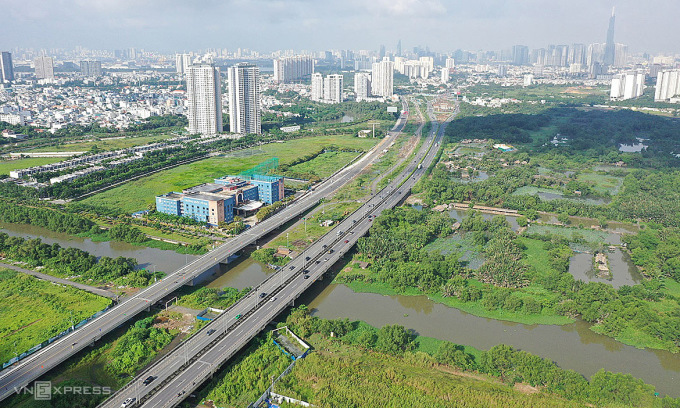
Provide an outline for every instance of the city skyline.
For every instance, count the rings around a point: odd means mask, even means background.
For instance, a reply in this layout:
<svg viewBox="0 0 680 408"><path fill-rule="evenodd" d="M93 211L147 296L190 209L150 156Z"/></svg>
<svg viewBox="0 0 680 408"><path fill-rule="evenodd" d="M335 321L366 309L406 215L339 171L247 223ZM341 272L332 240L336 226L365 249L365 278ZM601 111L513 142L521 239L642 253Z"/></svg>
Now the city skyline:
<svg viewBox="0 0 680 408"><path fill-rule="evenodd" d="M529 0L514 4L495 0L488 1L483 4L437 0L381 0L367 3L354 0L347 2L331 1L317 4L302 0L283 2L260 0L245 3L230 1L225 3L213 2L200 6L173 1L166 7L157 0L140 2L103 0L90 2L71 0L58 4L42 0L10 2L3 7L7 13L2 48L27 47L48 48L81 46L98 49L134 47L170 52L199 48L251 48L265 52L280 49L378 49L384 43L388 52L396 52L400 38L404 51L416 46L428 46L433 50L448 52L458 48L474 50L508 48L521 43L533 48L549 44L606 42L607 23L612 7L616 6L616 41L630 45L632 52L678 52L675 39L680 37L680 30L674 22L674 16L680 14L680 4L671 0L656 0L642 4L633 0L590 2L578 0L566 4L548 3L544 0ZM179 25L201 27L191 32L176 29ZM222 24L223 15L230 15L230 25Z"/></svg>

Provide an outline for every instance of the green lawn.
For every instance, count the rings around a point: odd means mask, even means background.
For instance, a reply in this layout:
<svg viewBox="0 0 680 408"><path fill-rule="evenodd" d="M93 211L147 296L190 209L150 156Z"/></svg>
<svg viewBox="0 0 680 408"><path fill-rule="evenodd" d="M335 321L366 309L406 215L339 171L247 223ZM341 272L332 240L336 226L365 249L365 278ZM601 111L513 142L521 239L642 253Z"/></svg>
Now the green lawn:
<svg viewBox="0 0 680 408"><path fill-rule="evenodd" d="M4 160L0 161L0 175L9 175L10 171L18 169L23 169L31 167L54 163L67 159L58 157L44 158L40 157L38 158L25 158L13 160Z"/></svg>
<svg viewBox="0 0 680 408"><path fill-rule="evenodd" d="M322 154L313 159L296 165L289 168L288 174L294 175L296 174L313 174L321 178L327 177L334 173L335 171L344 166L354 159L354 158L361 153L355 152L343 152L331 151Z"/></svg>
<svg viewBox="0 0 680 408"><path fill-rule="evenodd" d="M169 134L160 134L145 136L118 138L120 137L110 138L92 139L85 141L74 143L62 143L38 148L30 151L32 152L73 151L88 151L95 146L101 150L114 150L147 144L161 141L177 136Z"/></svg>
<svg viewBox="0 0 680 408"><path fill-rule="evenodd" d="M128 213L139 211L155 204L155 196L172 191L180 191L185 188L208 182L213 182L214 178L238 173L254 166L272 157L278 157L281 164L287 163L300 156L315 151L321 146L328 146L332 145L367 150L377 143L378 139L362 139L349 135L329 135L298 139L282 143L273 143L250 150L254 153L249 155L247 151L228 157L216 156L163 171L128 183L85 199L82 203L97 206L102 206Z"/></svg>
<svg viewBox="0 0 680 408"><path fill-rule="evenodd" d="M77 323L110 305L110 300L68 286L64 287L17 272L0 268L0 361L4 363L15 355L15 350L20 354L66 329L71 325L71 319Z"/></svg>

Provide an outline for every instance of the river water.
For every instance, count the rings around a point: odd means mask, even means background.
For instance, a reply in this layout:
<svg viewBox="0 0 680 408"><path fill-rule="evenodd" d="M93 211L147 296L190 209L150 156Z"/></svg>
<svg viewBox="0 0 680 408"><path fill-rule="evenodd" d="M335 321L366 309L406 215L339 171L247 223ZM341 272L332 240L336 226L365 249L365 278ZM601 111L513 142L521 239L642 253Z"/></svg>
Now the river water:
<svg viewBox="0 0 680 408"><path fill-rule="evenodd" d="M562 326L526 325L478 317L431 301L425 296L385 296L368 293L356 293L344 285L330 284L326 282L316 282L298 301L308 304L314 315L325 318L348 318L352 320L362 320L378 328L386 324L400 324L415 331L419 334L486 349L502 342L554 361L562 368L572 369L588 376L603 368L610 371L629 373L655 386L660 393L680 397L680 355L658 350L640 350L589 330L589 324L581 321ZM45 242L80 248L98 256L117 256L134 257L144 267L170 272L193 260L195 256L113 242L94 242L90 240L52 232L39 227L8 224L0 224L0 228L8 234L30 238L40 237ZM274 272L249 258L240 258L227 265L221 265L217 277L208 287L234 287L240 289L257 284Z"/></svg>
<svg viewBox="0 0 680 408"><path fill-rule="evenodd" d="M57 243L63 247L74 247L88 252L98 257L106 256L114 258L118 256L136 258L140 268L166 272L173 272L196 258L196 256L182 254L172 251L136 246L131 244L111 241L101 242L95 242L88 238L82 238L67 234L54 232L38 226L0 223L0 230L12 236L19 236L27 239L40 238L44 243L51 244Z"/></svg>
<svg viewBox="0 0 680 408"><path fill-rule="evenodd" d="M385 296L369 293L356 293L345 286L321 281L314 284L297 302L309 305L314 315L324 318L348 318L352 320L362 320L377 327L389 324L399 324L414 330L419 334L485 349L500 343L508 344L556 362L560 367L577 371L589 377L601 368L611 371L629 373L655 386L658 392L678 397L680 393L677 385L680 380L680 355L664 351L636 349L589 330L590 325L580 320L565 326L528 325L478 317L432 301L425 296ZM211 283L210 287L234 287L241 289L259 283L273 271L250 259L234 263L233 269L222 265L223 274Z"/></svg>

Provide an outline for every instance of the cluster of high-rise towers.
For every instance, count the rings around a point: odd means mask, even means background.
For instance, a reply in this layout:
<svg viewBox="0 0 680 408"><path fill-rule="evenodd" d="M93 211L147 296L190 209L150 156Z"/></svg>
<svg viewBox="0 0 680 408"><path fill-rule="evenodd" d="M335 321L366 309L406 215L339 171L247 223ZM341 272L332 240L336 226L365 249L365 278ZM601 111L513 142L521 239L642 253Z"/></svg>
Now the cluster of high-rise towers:
<svg viewBox="0 0 680 408"><path fill-rule="evenodd" d="M186 54L178 54L176 58L177 72L185 75L187 86L187 108L186 112L189 124L188 131L193 134L211 135L223 132L222 103L222 89L220 68L209 58L192 61L190 56ZM229 124L230 132L243 135L252 133L261 134L261 125L259 68L253 64L247 63L239 63L227 68L227 77Z"/></svg>

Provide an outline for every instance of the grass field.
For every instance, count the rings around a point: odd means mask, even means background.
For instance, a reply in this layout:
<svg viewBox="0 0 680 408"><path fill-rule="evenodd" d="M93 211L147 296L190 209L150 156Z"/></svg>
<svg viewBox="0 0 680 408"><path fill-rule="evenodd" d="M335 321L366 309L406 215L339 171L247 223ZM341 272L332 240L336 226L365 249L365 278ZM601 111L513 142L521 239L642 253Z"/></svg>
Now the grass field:
<svg viewBox="0 0 680 408"><path fill-rule="evenodd" d="M31 167L54 163L67 159L58 157L54 158L41 158L26 158L14 160L4 160L0 161L0 175L9 175L10 171L18 169L23 169Z"/></svg>
<svg viewBox="0 0 680 408"><path fill-rule="evenodd" d="M298 157L307 154L316 150L321 146L333 145L366 150L370 149L379 139L363 139L357 138L352 135L329 135L298 139L282 143L274 143L252 149L251 154L247 151L228 157L213 157L163 171L128 183L85 199L82 203L97 206L102 206L128 213L144 209L155 203L155 196L172 191L180 191L185 188L208 182L212 182L214 178L238 173L254 166L272 157L278 157L282 164L289 162Z"/></svg>
<svg viewBox="0 0 680 408"><path fill-rule="evenodd" d="M176 136L168 133L169 134L160 134L148 136L118 138L110 138L92 139L85 141L73 143L62 143L51 146L45 146L29 151L35 152L88 151L95 146L101 150L114 150L161 141Z"/></svg>
<svg viewBox="0 0 680 408"><path fill-rule="evenodd" d="M19 354L50 338L71 326L71 321L77 323L110 305L110 300L70 287L64 287L17 272L4 269L0 269L0 361L5 362L15 356L15 351Z"/></svg>
<svg viewBox="0 0 680 408"><path fill-rule="evenodd" d="M552 189L548 188L544 188L532 186L523 186L518 189L511 194L516 196L525 195L536 195L540 192L560 195L564 194L559 190Z"/></svg>
<svg viewBox="0 0 680 408"><path fill-rule="evenodd" d="M593 173L582 173L577 176L577 181L590 182L595 183L594 190L598 193L602 194L608 192L612 195L617 195L623 183L623 179L619 177L612 176Z"/></svg>
<svg viewBox="0 0 680 408"><path fill-rule="evenodd" d="M289 168L289 174L313 174L321 178L327 177L334 173L338 169L346 165L361 153L355 152L342 152L330 151L322 154L311 160L296 165Z"/></svg>
<svg viewBox="0 0 680 408"><path fill-rule="evenodd" d="M289 375L276 385L275 392L294 398L306 401L320 407L473 407L574 407L583 405L542 393L526 394L482 375L463 373L452 367L436 364L431 357L416 352L395 356L369 350L315 334L308 339L315 347L315 352L298 362Z"/></svg>

